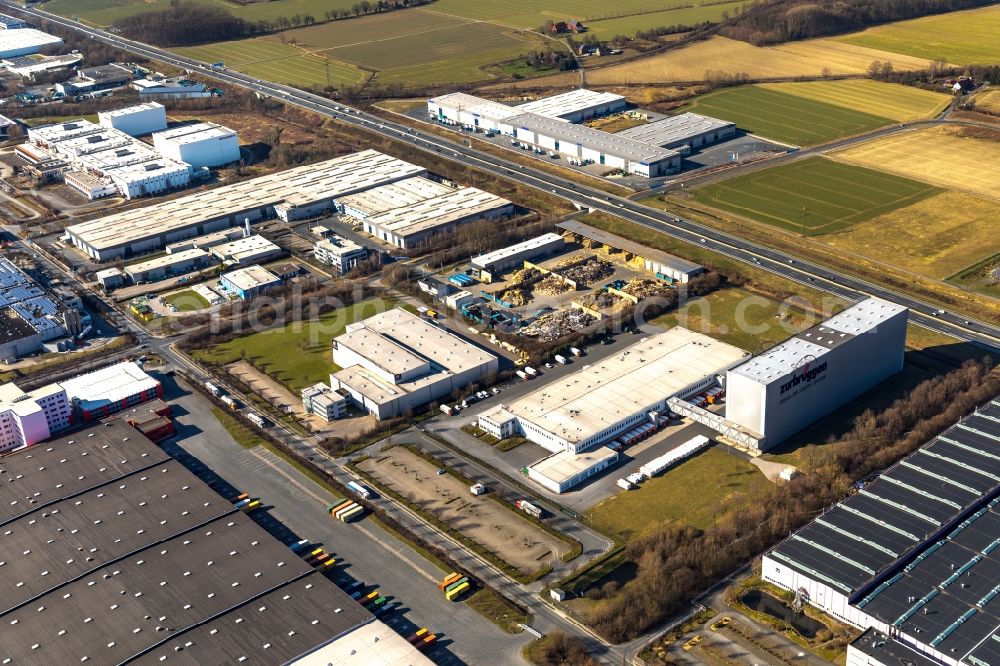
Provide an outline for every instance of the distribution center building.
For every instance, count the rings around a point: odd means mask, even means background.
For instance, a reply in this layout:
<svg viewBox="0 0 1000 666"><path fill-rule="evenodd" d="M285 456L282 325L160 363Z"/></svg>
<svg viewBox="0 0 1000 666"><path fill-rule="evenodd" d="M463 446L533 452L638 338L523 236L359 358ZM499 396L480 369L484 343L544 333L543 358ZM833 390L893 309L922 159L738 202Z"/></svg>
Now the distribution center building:
<svg viewBox="0 0 1000 666"><path fill-rule="evenodd" d="M3 640L0 644L0 662L14 664L298 664L302 666L372 664L428 666L433 663L306 561L125 421L114 419L4 457L4 470L18 482L0 484L0 519L15 538L0 539L0 559L4 564Z"/></svg>
<svg viewBox="0 0 1000 666"><path fill-rule="evenodd" d="M612 440L616 436L656 415L666 413L666 401L672 397L687 397L713 386L726 371L746 359L747 353L735 347L680 327L675 327L665 332L640 340L619 353L546 384L530 393L479 415L478 426L498 439L521 435L551 451L577 454Z"/></svg>
<svg viewBox="0 0 1000 666"><path fill-rule="evenodd" d="M281 278L260 265L253 265L238 269L222 275L221 280L221 285L224 290L245 300L252 298L266 290L281 285Z"/></svg>
<svg viewBox="0 0 1000 666"><path fill-rule="evenodd" d="M163 155L188 164L194 167L215 167L239 161L241 157L238 138L236 131L214 123L200 122L179 126L153 134L153 145Z"/></svg>
<svg viewBox="0 0 1000 666"><path fill-rule="evenodd" d="M63 44L63 40L53 35L37 30L29 28L20 28L20 29L0 31L0 58L9 58L37 53L44 48Z"/></svg>
<svg viewBox="0 0 1000 666"><path fill-rule="evenodd" d="M735 136L736 124L688 112L617 132L616 135L653 145L674 149L685 147L696 148L709 145L718 141Z"/></svg>
<svg viewBox="0 0 1000 666"><path fill-rule="evenodd" d="M63 381L61 385L73 406L76 418L86 421L102 418L117 412L156 398L162 398L163 392L161 383L146 373L135 362L122 362Z"/></svg>
<svg viewBox="0 0 1000 666"><path fill-rule="evenodd" d="M273 217L291 222L334 209L338 198L392 182L427 174L423 168L371 150L367 150L337 158L219 187L145 207L122 212L67 227L66 232L74 245L98 261L106 261L160 249L172 243L232 227Z"/></svg>
<svg viewBox="0 0 1000 666"><path fill-rule="evenodd" d="M435 236L453 232L461 225L481 219L492 219L512 215L514 211L513 203L494 194L470 187L463 187L439 196L396 208L364 218L364 229L366 233L403 249L410 249L426 243Z"/></svg>
<svg viewBox="0 0 1000 666"><path fill-rule="evenodd" d="M762 436L765 451L902 369L907 323L907 308L876 298L870 298L856 304L729 371L727 377L726 420Z"/></svg>
<svg viewBox="0 0 1000 666"><path fill-rule="evenodd" d="M531 113L571 123L581 123L596 117L600 117L625 110L628 105L624 96L606 92L597 92L584 89L578 89L518 105L515 110L522 113Z"/></svg>
<svg viewBox="0 0 1000 666"><path fill-rule="evenodd" d="M343 389L360 408L379 419L395 417L451 395L453 391L466 389L470 384L481 383L497 374L498 357L451 333L399 307L347 326L346 331L333 340L333 362L343 369L331 375L331 389Z"/></svg>
<svg viewBox="0 0 1000 666"><path fill-rule="evenodd" d="M1000 425L1000 399L996 398L967 416L765 554L761 566L761 578L796 594L797 598L858 628L872 630L894 642L856 641L849 653L848 664L896 666L906 663L939 666L989 666L1000 664ZM923 656L911 662L896 660L893 655L909 656L914 651Z"/></svg>

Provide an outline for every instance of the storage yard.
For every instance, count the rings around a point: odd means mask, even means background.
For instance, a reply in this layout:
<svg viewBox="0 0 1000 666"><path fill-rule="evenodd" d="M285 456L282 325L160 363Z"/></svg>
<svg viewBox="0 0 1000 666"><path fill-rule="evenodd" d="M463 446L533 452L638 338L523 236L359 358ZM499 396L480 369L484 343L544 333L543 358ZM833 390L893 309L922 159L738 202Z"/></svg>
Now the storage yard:
<svg viewBox="0 0 1000 666"><path fill-rule="evenodd" d="M474 496L466 484L449 474L438 474L438 468L401 446L396 446L359 464L359 468L371 475L381 484L408 498L492 552L527 575L547 566L570 549L568 544L548 534L513 511L504 509L487 496Z"/></svg>

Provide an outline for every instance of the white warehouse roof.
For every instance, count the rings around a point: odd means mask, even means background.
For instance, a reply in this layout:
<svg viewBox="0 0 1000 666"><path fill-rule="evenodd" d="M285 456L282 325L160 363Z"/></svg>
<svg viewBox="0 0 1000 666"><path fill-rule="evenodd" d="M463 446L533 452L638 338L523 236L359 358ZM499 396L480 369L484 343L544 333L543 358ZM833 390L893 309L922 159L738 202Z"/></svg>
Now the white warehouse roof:
<svg viewBox="0 0 1000 666"><path fill-rule="evenodd" d="M464 93L457 92L443 95L430 99L428 103L447 108L459 109L463 112L491 120L499 120L513 116L523 112L522 110L507 105Z"/></svg>
<svg viewBox="0 0 1000 666"><path fill-rule="evenodd" d="M533 113L523 113L505 120L504 125L509 125L516 129L523 129L555 139L568 145L578 145L607 154L626 159L632 163L651 164L678 157L676 151L644 143L583 125L572 124L567 122Z"/></svg>
<svg viewBox="0 0 1000 666"><path fill-rule="evenodd" d="M625 104L625 98L621 95L605 92L600 92L583 89L577 89L568 92L544 98L523 104L516 107L519 113L533 113L555 119L560 119L592 108L604 106L610 104Z"/></svg>
<svg viewBox="0 0 1000 666"><path fill-rule="evenodd" d="M831 317L822 323L807 330L772 348L768 351L729 371L747 377L763 385L786 375L805 363L816 360L844 342L877 328L880 324L904 311L905 307L877 298L868 298Z"/></svg>
<svg viewBox="0 0 1000 666"><path fill-rule="evenodd" d="M95 250L107 250L169 232L256 208L284 204L290 206L307 205L379 185L387 181L426 173L423 168L372 150L367 150L317 163L303 166L161 202L151 206L129 210L68 227L67 232Z"/></svg>
<svg viewBox="0 0 1000 666"><path fill-rule="evenodd" d="M550 383L503 406L507 412L569 442L582 442L646 408L657 401L676 394L707 377L722 373L746 357L746 352L733 346L681 327L675 327L667 331L640 340L619 353Z"/></svg>
<svg viewBox="0 0 1000 666"><path fill-rule="evenodd" d="M132 115L142 113L148 111L160 109L166 109L163 105L156 102L149 102L111 110L99 112L99 117L119 117Z"/></svg>
<svg viewBox="0 0 1000 666"><path fill-rule="evenodd" d="M47 46L62 44L63 40L56 36L31 28L16 29L0 32L0 54L28 49L38 50Z"/></svg>
<svg viewBox="0 0 1000 666"><path fill-rule="evenodd" d="M200 142L206 140L237 135L235 130L213 123L205 122L200 122L180 126L157 132L153 134L154 145L166 144L181 145Z"/></svg>
<svg viewBox="0 0 1000 666"><path fill-rule="evenodd" d="M393 209L367 219L367 223L372 226L390 232L399 237L406 237L446 225L457 220L463 220L511 205L510 201L490 193L475 188L465 187L434 198L421 201L414 204Z"/></svg>
<svg viewBox="0 0 1000 666"><path fill-rule="evenodd" d="M420 176L377 187L341 198L337 201L343 205L357 210L369 215L375 215L397 208L414 204L452 192L453 189L424 177Z"/></svg>
<svg viewBox="0 0 1000 666"><path fill-rule="evenodd" d="M473 266L482 267L488 266L500 260L539 248L544 247L551 243L556 243L563 240L562 236L556 233L550 232L534 238L529 239L511 246L499 249L486 254L480 255L472 258L470 262Z"/></svg>
<svg viewBox="0 0 1000 666"><path fill-rule="evenodd" d="M223 276L226 280L237 288L242 291L251 291L259 287L280 283L280 278L269 270L259 265L254 265L245 268L241 268L225 274Z"/></svg>
<svg viewBox="0 0 1000 666"><path fill-rule="evenodd" d="M89 373L77 376L60 383L69 398L85 410L89 411L108 403L120 402L130 397L149 390L156 389L160 383L148 375L135 362L123 362Z"/></svg>
<svg viewBox="0 0 1000 666"><path fill-rule="evenodd" d="M734 123L704 116L693 113L682 113L682 114L620 131L616 135L649 144L670 147L685 143L698 136L730 127L736 127Z"/></svg>

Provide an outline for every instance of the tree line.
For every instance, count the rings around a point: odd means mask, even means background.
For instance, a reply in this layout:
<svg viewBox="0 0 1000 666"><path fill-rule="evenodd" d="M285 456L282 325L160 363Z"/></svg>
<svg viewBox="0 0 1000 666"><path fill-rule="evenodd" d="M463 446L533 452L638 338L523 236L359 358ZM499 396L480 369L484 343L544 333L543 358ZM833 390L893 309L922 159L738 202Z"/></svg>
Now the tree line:
<svg viewBox="0 0 1000 666"><path fill-rule="evenodd" d="M611 598L599 602L591 615L591 626L613 643L633 639L682 610L705 589L848 495L857 480L887 468L1000 392L1000 371L987 359L966 362L962 367L923 382L879 412L869 409L854 419L852 427L835 442L808 448L804 454L806 473L785 484L771 486L751 502L742 502L723 511L711 528L701 530L691 526L667 525L627 545L626 558L638 565L637 578Z"/></svg>
<svg viewBox="0 0 1000 666"><path fill-rule="evenodd" d="M114 30L132 39L166 47L184 46L246 38L278 31L307 26L321 22L316 16L306 13L250 21L234 15L224 7L199 3L192 0L171 0L170 6L162 10L143 12L116 20L113 25ZM337 20L401 9L426 4L433 0L362 0L351 7L327 10L321 18L326 21ZM248 0L235 0L238 5L252 4Z"/></svg>
<svg viewBox="0 0 1000 666"><path fill-rule="evenodd" d="M722 24L720 35L757 45L772 44L848 32L874 25L992 4L992 0L819 0L776 0L769 2L757 2Z"/></svg>

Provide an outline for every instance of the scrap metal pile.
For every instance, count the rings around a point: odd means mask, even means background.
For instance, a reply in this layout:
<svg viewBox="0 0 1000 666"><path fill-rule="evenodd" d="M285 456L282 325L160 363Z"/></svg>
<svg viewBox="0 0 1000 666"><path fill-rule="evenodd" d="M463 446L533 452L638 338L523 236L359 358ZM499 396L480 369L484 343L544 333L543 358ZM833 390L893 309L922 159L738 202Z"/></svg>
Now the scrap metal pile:
<svg viewBox="0 0 1000 666"><path fill-rule="evenodd" d="M669 285L661 281L646 279L631 279L618 290L636 297L641 300L647 298L663 295L670 291Z"/></svg>
<svg viewBox="0 0 1000 666"><path fill-rule="evenodd" d="M558 271L561 276L577 283L586 285L594 283L609 277L616 271L613 263L594 257L590 257L584 261L564 270Z"/></svg>
<svg viewBox="0 0 1000 666"><path fill-rule="evenodd" d="M620 304L624 300L620 297L603 290L591 293L580 299L579 303L584 306L596 310L601 310L613 308Z"/></svg>
<svg viewBox="0 0 1000 666"><path fill-rule="evenodd" d="M519 330L521 335L537 338L543 342L560 338L587 327L596 321L595 317L577 309L569 309L545 315Z"/></svg>
<svg viewBox="0 0 1000 666"><path fill-rule="evenodd" d="M552 296L561 294L571 290L572 286L553 273L546 277L535 284L533 291L540 294Z"/></svg>

